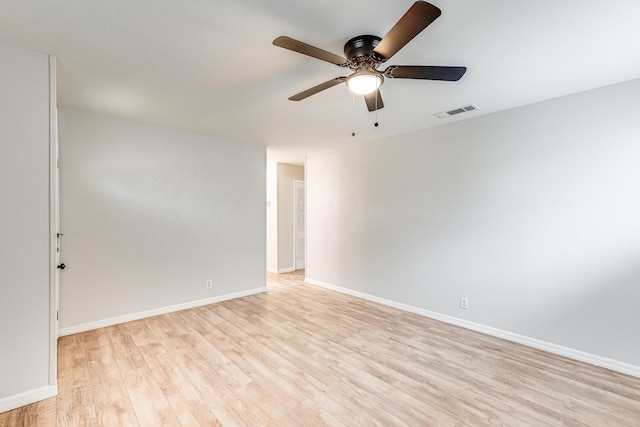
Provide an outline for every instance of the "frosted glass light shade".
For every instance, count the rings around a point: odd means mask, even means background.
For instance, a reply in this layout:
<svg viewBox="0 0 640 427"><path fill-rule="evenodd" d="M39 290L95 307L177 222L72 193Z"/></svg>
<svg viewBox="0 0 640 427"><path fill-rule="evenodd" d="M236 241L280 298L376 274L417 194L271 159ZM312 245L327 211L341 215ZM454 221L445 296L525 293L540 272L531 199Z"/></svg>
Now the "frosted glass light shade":
<svg viewBox="0 0 640 427"><path fill-rule="evenodd" d="M346 83L350 90L357 94L362 95L366 95L371 93L378 89L382 83L382 78L378 75L373 73L363 72L359 72L361 73L356 73L348 77Z"/></svg>

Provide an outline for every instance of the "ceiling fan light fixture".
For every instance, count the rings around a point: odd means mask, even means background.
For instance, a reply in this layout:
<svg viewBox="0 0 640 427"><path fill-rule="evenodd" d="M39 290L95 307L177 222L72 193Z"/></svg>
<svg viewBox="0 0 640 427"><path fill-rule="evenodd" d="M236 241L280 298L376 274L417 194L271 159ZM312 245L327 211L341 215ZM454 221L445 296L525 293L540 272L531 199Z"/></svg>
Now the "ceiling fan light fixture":
<svg viewBox="0 0 640 427"><path fill-rule="evenodd" d="M383 82L382 78L379 74L367 71L360 71L353 74L347 78L346 83L350 90L355 93L361 95L367 95L377 90Z"/></svg>

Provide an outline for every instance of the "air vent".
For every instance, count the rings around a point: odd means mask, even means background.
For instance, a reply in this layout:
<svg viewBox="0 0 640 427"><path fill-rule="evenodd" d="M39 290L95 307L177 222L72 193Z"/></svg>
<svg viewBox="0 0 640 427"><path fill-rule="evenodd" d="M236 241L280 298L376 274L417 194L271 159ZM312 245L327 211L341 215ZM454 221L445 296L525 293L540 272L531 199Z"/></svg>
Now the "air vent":
<svg viewBox="0 0 640 427"><path fill-rule="evenodd" d="M475 104L471 104L471 105L466 106L447 111L434 114L437 117L442 119L455 115L471 111L477 110L479 109Z"/></svg>

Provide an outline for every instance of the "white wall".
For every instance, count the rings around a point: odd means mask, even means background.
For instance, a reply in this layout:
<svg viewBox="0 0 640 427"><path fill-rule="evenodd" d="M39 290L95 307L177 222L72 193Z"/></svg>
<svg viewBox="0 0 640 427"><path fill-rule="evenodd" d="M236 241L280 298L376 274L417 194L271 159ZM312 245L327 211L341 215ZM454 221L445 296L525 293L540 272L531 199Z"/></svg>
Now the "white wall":
<svg viewBox="0 0 640 427"><path fill-rule="evenodd" d="M307 277L312 280L516 334L617 362L640 374L640 309L640 102L640 80L612 86L367 144L354 144L338 150L309 156L306 163L308 204ZM459 297L469 297L469 310L459 309Z"/></svg>
<svg viewBox="0 0 640 427"><path fill-rule="evenodd" d="M61 276L60 325L63 333L86 329L131 315L225 295L233 295L265 289L265 147L234 143L210 137L129 122L111 117L62 108L60 112L60 146L61 224L64 235L62 259L68 267ZM213 279L213 289L206 289L206 279Z"/></svg>
<svg viewBox="0 0 640 427"><path fill-rule="evenodd" d="M48 56L22 49L0 42L0 234L3 240L0 251L0 412L56 394L55 383L50 375L50 357L55 358L55 346L49 347L54 342L51 336L50 283L50 198L50 73Z"/></svg>
<svg viewBox="0 0 640 427"><path fill-rule="evenodd" d="M269 161L267 164L267 229L267 271L274 273L278 273L278 223L277 172L277 162Z"/></svg>
<svg viewBox="0 0 640 427"><path fill-rule="evenodd" d="M278 237L277 241L278 249L278 272L292 271L295 269L294 248L294 180L304 180L304 167L296 165L281 163L277 163L277 195L278 211L277 215Z"/></svg>

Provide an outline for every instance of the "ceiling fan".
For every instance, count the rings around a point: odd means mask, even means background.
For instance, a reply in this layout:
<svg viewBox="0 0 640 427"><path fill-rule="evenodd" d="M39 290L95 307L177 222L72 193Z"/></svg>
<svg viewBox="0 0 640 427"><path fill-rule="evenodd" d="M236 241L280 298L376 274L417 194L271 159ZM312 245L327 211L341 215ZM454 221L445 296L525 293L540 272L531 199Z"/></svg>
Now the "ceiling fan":
<svg viewBox="0 0 640 427"><path fill-rule="evenodd" d="M354 37L345 43L344 52L346 58L284 36L279 37L272 41L274 45L319 59L354 71L348 77L337 77L288 98L293 101L299 101L344 82L356 94L363 95L369 111L375 111L384 107L379 88L383 83L385 78L418 79L429 80L458 81L466 71L466 67L458 66L416 66L394 65L388 67L383 71L378 70L379 66L388 60L417 35L442 14L438 7L424 1L416 1L383 38L372 35L362 35Z"/></svg>

